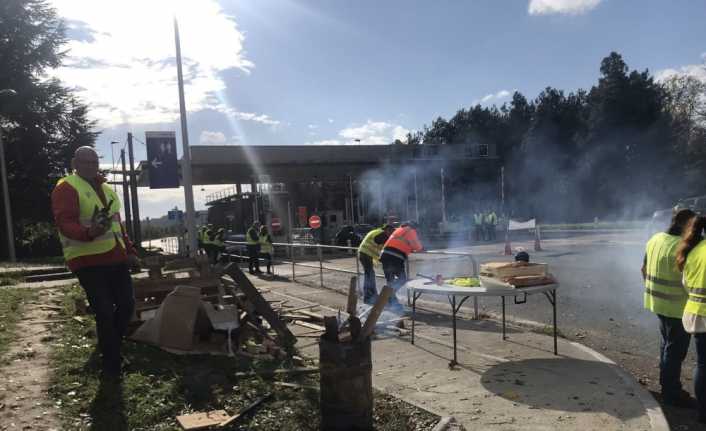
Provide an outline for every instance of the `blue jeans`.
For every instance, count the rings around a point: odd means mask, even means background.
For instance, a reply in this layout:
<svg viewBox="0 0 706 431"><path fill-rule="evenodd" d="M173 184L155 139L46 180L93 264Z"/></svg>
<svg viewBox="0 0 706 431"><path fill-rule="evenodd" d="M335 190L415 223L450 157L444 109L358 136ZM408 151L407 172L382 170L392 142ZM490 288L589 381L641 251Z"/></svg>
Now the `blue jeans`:
<svg viewBox="0 0 706 431"><path fill-rule="evenodd" d="M682 387L680 379L682 364L687 354L690 342L691 336L684 330L681 319L679 319L658 315L660 322L661 343L660 348L660 382L662 390L662 397L666 400L676 400L680 398ZM704 347L706 350L706 338ZM706 361L706 355L703 360Z"/></svg>
<svg viewBox="0 0 706 431"><path fill-rule="evenodd" d="M382 264L384 273L388 286L393 288L393 294L390 298L389 303L394 304L398 303L396 296L398 290L403 286L404 286L407 280L406 267L406 261L395 256L382 252L380 260Z"/></svg>
<svg viewBox="0 0 706 431"><path fill-rule="evenodd" d="M377 295L373 258L363 253L359 253L359 260L363 267L364 271L364 301L367 303L376 299Z"/></svg>
<svg viewBox="0 0 706 431"><path fill-rule="evenodd" d="M102 367L105 374L116 375L121 372L121 347L122 341L134 311L135 303L132 281L127 264L87 267L79 269L75 272L83 289L86 293L91 308L95 314L98 346L102 356Z"/></svg>
<svg viewBox="0 0 706 431"><path fill-rule="evenodd" d="M706 333L697 333L694 334L697 356L697 365L695 371L695 391L698 407L699 417L706 420Z"/></svg>

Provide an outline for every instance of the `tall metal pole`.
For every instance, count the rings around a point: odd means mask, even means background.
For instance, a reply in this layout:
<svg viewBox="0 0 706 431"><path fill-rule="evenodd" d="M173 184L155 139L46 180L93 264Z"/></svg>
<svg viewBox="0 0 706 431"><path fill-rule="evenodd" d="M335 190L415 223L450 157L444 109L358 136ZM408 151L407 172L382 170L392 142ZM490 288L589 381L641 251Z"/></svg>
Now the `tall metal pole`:
<svg viewBox="0 0 706 431"><path fill-rule="evenodd" d="M125 216L125 225L128 233L128 237L134 240L130 198L130 191L128 186L125 155L125 150L121 148L121 155L120 155L122 166L122 173L123 195L124 206Z"/></svg>
<svg viewBox="0 0 706 431"><path fill-rule="evenodd" d="M447 220L446 213L445 191L445 185L444 168L441 168L440 174L441 176L440 181L441 179L441 203L442 221L445 225Z"/></svg>
<svg viewBox="0 0 706 431"><path fill-rule="evenodd" d="M414 173L414 185L415 207L415 220L418 224L420 222L419 219L418 191L417 176L417 170L415 166Z"/></svg>
<svg viewBox="0 0 706 431"><path fill-rule="evenodd" d="M183 148L182 165L182 177L185 197L186 217L186 228L188 235L188 242L189 256L195 256L197 250L197 244L195 220L195 212L194 199L192 185L192 176L189 145L183 81L181 53L178 23L175 16L174 24L176 55L177 64L178 84L180 111Z"/></svg>
<svg viewBox="0 0 706 431"><path fill-rule="evenodd" d="M0 174L2 178L3 198L6 226L7 241L8 257L11 262L16 262L16 256L14 238L14 234L11 209L9 195L9 190L7 176L6 163L4 149L4 145L2 139L2 130L0 130Z"/></svg>
<svg viewBox="0 0 706 431"><path fill-rule="evenodd" d="M354 226L355 222L355 214L354 195L353 188L352 175L349 175L349 180L350 198L351 218L352 223Z"/></svg>
<svg viewBox="0 0 706 431"><path fill-rule="evenodd" d="M130 170L129 174L130 178L130 186L132 202L133 226L133 238L134 243L141 247L141 240L142 236L141 231L141 224L139 212L139 206L137 190L137 181L134 164L133 145L133 135L129 131L128 136L128 140L127 144L128 148L129 164Z"/></svg>

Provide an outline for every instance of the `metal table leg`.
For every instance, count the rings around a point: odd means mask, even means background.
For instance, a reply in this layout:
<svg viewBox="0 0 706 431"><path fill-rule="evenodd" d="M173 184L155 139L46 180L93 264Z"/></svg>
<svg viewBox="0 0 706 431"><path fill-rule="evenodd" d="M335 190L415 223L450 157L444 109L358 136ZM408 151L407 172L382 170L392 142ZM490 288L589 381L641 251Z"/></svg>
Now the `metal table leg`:
<svg viewBox="0 0 706 431"><path fill-rule="evenodd" d="M502 304L502 339L506 341L506 321L505 300L505 296L501 296Z"/></svg>
<svg viewBox="0 0 706 431"><path fill-rule="evenodd" d="M463 297L456 306L456 295L449 295L449 301L452 307L452 317L453 339L453 360L449 362L449 367L453 367L458 364L457 359L457 328L456 321L457 313L460 309L463 304L470 296Z"/></svg>
<svg viewBox="0 0 706 431"><path fill-rule="evenodd" d="M413 290L412 291L412 323L411 344L415 345L414 344L415 338L415 327L416 307L416 300L423 294L420 292L418 293Z"/></svg>
<svg viewBox="0 0 706 431"><path fill-rule="evenodd" d="M478 301L478 297L474 297L474 320L479 320L479 310Z"/></svg>
<svg viewBox="0 0 706 431"><path fill-rule="evenodd" d="M558 356L557 341L557 327L556 312L557 308L556 293L556 289L555 289L548 292L544 292L546 297L552 306L553 312L553 326L554 348L554 354Z"/></svg>

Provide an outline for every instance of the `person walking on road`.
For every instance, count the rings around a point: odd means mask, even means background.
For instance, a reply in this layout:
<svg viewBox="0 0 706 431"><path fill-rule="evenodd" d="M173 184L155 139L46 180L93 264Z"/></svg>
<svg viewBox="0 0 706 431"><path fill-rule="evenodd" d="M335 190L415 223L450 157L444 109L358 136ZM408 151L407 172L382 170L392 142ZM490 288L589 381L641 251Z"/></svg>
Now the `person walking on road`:
<svg viewBox="0 0 706 431"><path fill-rule="evenodd" d="M225 228L221 227L216 230L211 240L212 252L209 257L211 265L215 265L218 261L220 257L225 251Z"/></svg>
<svg viewBox="0 0 706 431"><path fill-rule="evenodd" d="M486 235L486 240L490 241L494 241L496 238L496 226L498 221L496 213L493 211L489 211L485 216L485 224L484 224L486 232L485 237Z"/></svg>
<svg viewBox="0 0 706 431"><path fill-rule="evenodd" d="M249 260L249 270L250 274L261 274L262 272L259 267L260 244L259 233L260 227L261 225L259 221L254 221L253 223L246 233L246 241Z"/></svg>
<svg viewBox="0 0 706 431"><path fill-rule="evenodd" d="M386 223L383 227L374 229L368 232L360 244L358 251L358 258L364 269L364 284L363 288L364 294L364 302L367 304L374 304L377 299L378 293L377 294L374 266L374 261L378 261L383 247L395 228Z"/></svg>
<svg viewBox="0 0 706 431"><path fill-rule="evenodd" d="M263 225L260 227L259 235L260 255L265 258L267 274L272 274L272 257L274 253L273 242L271 237L268 231L267 226Z"/></svg>
<svg viewBox="0 0 706 431"><path fill-rule="evenodd" d="M484 237L483 228L484 230L483 221L483 215L480 211L473 214L474 228L474 235L477 242L482 241Z"/></svg>
<svg viewBox="0 0 706 431"><path fill-rule="evenodd" d="M129 267L139 266L139 260L120 222L120 201L118 196L106 183L106 179L99 175L99 159L95 149L85 146L77 149L72 160L73 173L59 180L51 195L52 209L67 266L77 277L95 314L98 347L102 357L102 378L111 380L120 379L122 369L121 343L134 311L135 299Z"/></svg>
<svg viewBox="0 0 706 431"><path fill-rule="evenodd" d="M685 331L694 336L696 349L696 366L694 382L698 413L698 422L706 424L706 241L704 241L704 230L706 226L706 217L700 216L692 219L685 232L677 253L677 264L679 269L683 271L683 285L688 293L688 297L684 310L682 321Z"/></svg>
<svg viewBox="0 0 706 431"><path fill-rule="evenodd" d="M687 299L687 295L682 286L682 275L677 263L677 250L681 240L680 236L691 219L696 215L690 209L683 209L675 214L667 231L654 234L647 243L645 257L641 271L645 285L644 298L644 307L657 315L660 323L661 344L660 349L660 379L662 399L667 405L688 406L691 400L688 394L682 388L680 379L682 364L687 354L691 337L685 330L682 324L682 317Z"/></svg>
<svg viewBox="0 0 706 431"><path fill-rule="evenodd" d="M407 282L406 266L407 260L410 253L423 251L423 247L418 238L415 222L410 221L402 224L399 228L395 229L385 243L380 255L380 259L388 286L393 287L393 294L390 300L390 305L396 308L402 307L396 298L397 291Z"/></svg>

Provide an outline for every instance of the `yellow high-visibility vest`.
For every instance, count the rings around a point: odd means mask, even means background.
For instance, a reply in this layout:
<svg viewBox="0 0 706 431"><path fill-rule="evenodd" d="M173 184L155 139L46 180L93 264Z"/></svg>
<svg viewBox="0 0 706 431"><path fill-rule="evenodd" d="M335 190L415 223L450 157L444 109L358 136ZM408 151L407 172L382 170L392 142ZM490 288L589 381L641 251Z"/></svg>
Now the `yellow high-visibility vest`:
<svg viewBox="0 0 706 431"><path fill-rule="evenodd" d="M259 236L260 252L264 254L272 254L273 252L273 246L269 239L269 234L263 234Z"/></svg>
<svg viewBox="0 0 706 431"><path fill-rule="evenodd" d="M358 251L359 255L361 253L370 256L371 258L378 259L382 250L384 244L375 244L374 238L378 235L383 232L383 228L376 228L367 233L359 246Z"/></svg>
<svg viewBox="0 0 706 431"><path fill-rule="evenodd" d="M646 246L646 269L644 300L644 307L654 313L668 317L681 318L687 299L687 295L682 285L682 275L676 264L676 256L677 248L680 242L680 237L662 232L654 235L648 242Z"/></svg>
<svg viewBox="0 0 706 431"><path fill-rule="evenodd" d="M64 257L67 261L83 256L94 255L105 253L113 249L118 242L125 249L119 217L121 206L119 196L104 182L101 186L108 205L108 216L111 221L110 229L100 236L90 241L81 241L68 238L59 231L59 237L62 245ZM72 174L61 179L57 182L57 186L65 182L75 189L79 198L79 221L81 225L87 227L91 226L96 209L103 209L104 205L91 184L76 174Z"/></svg>
<svg viewBox="0 0 706 431"><path fill-rule="evenodd" d="M259 234L255 228L251 227L247 230L246 235L246 241L247 245L255 245L259 244ZM252 235L250 234L252 233L256 234L254 235L256 239L252 239Z"/></svg>
<svg viewBox="0 0 706 431"><path fill-rule="evenodd" d="M706 241L702 240L689 254L685 263L683 274L685 286L688 290L688 299L685 308L685 312L701 316L706 316Z"/></svg>

